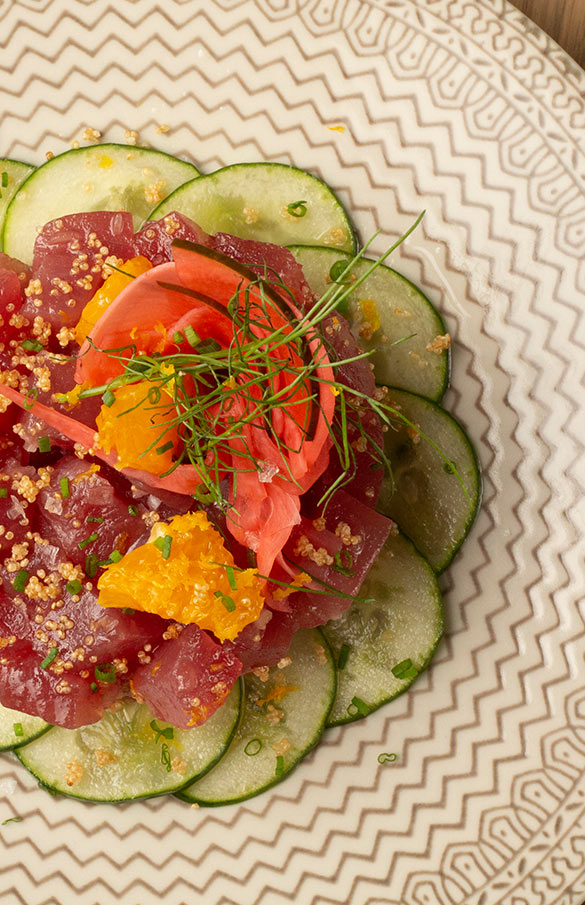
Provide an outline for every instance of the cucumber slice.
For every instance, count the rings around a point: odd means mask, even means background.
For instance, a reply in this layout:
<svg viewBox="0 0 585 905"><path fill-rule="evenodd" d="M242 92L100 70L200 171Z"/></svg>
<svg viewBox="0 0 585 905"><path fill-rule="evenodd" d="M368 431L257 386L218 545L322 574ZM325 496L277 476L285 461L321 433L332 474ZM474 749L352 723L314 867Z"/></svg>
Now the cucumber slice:
<svg viewBox="0 0 585 905"><path fill-rule="evenodd" d="M327 185L317 178L303 171L284 164L272 163L243 163L229 166L181 186L152 211L149 219L158 219L176 210L191 218L208 233L226 232L240 237L284 245L294 243L331 245L352 252L355 247L355 238L349 218L338 199Z"/></svg>
<svg viewBox="0 0 585 905"><path fill-rule="evenodd" d="M23 713L0 705L0 751L13 749L37 738L51 728L49 724L40 718Z"/></svg>
<svg viewBox="0 0 585 905"><path fill-rule="evenodd" d="M332 648L337 665L337 694L327 725L334 726L362 718L405 691L430 662L442 635L443 619L441 596L434 572L412 543L401 534L390 536L371 569L360 591L360 597L372 598L372 602L352 604L342 617L327 624L323 630Z"/></svg>
<svg viewBox="0 0 585 905"><path fill-rule="evenodd" d="M242 801L267 789L282 780L319 741L335 696L335 668L327 643L319 630L302 630L294 635L289 654L292 662L283 668L272 667L266 683L252 673L245 676L245 700L243 717L230 748L218 765L205 777L179 793L180 799L208 806L215 806ZM281 699L279 689L290 688Z"/></svg>
<svg viewBox="0 0 585 905"><path fill-rule="evenodd" d="M346 315L359 334L361 348L374 352L369 359L374 365L377 382L407 389L438 401L446 390L449 379L450 354L448 350L437 353L426 349L436 337L445 335L445 326L439 314L425 295L407 279L389 267L381 265L343 303L342 313ZM306 279L314 293L319 296L331 288L330 270L337 261L350 262L351 256L331 249L296 245L289 249L301 265ZM362 275L373 262L369 259L360 259L350 270L356 278Z"/></svg>
<svg viewBox="0 0 585 905"><path fill-rule="evenodd" d="M26 263L31 263L35 238L39 228L54 218L74 213L102 210L123 210L133 213L135 229L144 221L155 202L174 190L182 183L195 177L199 172L194 165L158 151L110 143L67 151L53 158L34 171L22 185L10 203L5 219L3 241L6 253Z"/></svg>
<svg viewBox="0 0 585 905"><path fill-rule="evenodd" d="M116 802L156 796L177 790L211 768L228 747L238 723L242 694L242 683L238 682L225 702L206 723L187 731L171 728L169 724L156 722L158 728L167 732L168 737L155 731L150 724L153 718L149 708L128 698L116 712L108 712L98 723L74 730L55 727L39 739L14 752L27 769L48 789L74 798L99 802Z"/></svg>
<svg viewBox="0 0 585 905"><path fill-rule="evenodd" d="M385 434L385 452L391 462L394 482L388 477L383 482L378 505L379 511L393 519L410 538L436 571L441 572L447 567L469 531L478 509L481 493L481 479L478 461L473 447L461 425L439 405L421 397L401 390L390 389L385 401L400 407L400 413L421 430L455 466L465 486L465 492L457 477L427 440L399 422Z"/></svg>
<svg viewBox="0 0 585 905"><path fill-rule="evenodd" d="M0 158L0 237L1 237L4 220L7 208L11 200L19 187L35 168L25 163L4 158ZM2 250L2 245L0 242L0 250Z"/></svg>

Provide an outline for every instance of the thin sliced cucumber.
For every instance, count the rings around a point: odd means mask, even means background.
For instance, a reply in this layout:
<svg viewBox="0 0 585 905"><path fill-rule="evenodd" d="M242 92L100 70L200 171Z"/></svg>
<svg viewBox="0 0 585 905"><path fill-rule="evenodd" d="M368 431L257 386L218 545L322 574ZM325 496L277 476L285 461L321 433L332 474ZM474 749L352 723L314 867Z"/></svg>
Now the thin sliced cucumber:
<svg viewBox="0 0 585 905"><path fill-rule="evenodd" d="M238 724L243 689L239 681L225 702L206 723L190 730L174 729L165 723L155 721L148 707L128 698L116 712L108 712L98 723L74 730L54 728L37 740L15 752L26 768L48 789L72 797L90 801L115 802L151 797L175 791L210 769L225 752Z"/></svg>
<svg viewBox="0 0 585 905"><path fill-rule="evenodd" d="M441 398L448 386L450 361L449 350L434 352L428 348L436 338L445 336L445 326L439 314L425 295L404 276L381 264L342 304L342 313L348 318L359 334L361 348L374 352L369 359L374 365L377 382L404 388L436 400ZM350 263L351 256L330 249L297 245L289 248L301 265L306 279L314 293L320 296L332 287L331 268L342 269L338 261ZM373 262L369 259L361 259L351 267L351 273L357 280ZM342 280L352 279L348 273ZM341 278L334 270L334 277Z"/></svg>
<svg viewBox="0 0 585 905"><path fill-rule="evenodd" d="M333 650L337 666L337 694L327 726L339 725L362 718L405 691L429 663L441 638L443 626L442 602L435 573L409 540L398 534L390 536L371 569L360 592L361 597L373 599L367 603L354 603L341 618L328 623L323 630Z"/></svg>
<svg viewBox="0 0 585 905"><path fill-rule="evenodd" d="M388 477L384 480L378 504L379 511L396 521L436 571L441 572L447 567L469 531L478 509L481 493L481 479L478 461L473 447L461 425L439 405L421 397L401 390L390 389L384 402L399 406L400 412L417 429L398 423L385 434L385 452L391 462L393 481ZM455 466L456 474L440 455L437 449ZM458 476L462 479L465 489L461 486Z"/></svg>
<svg viewBox="0 0 585 905"><path fill-rule="evenodd" d="M178 794L181 799L207 806L215 806L242 801L264 791L283 779L318 742L323 730L335 696L335 668L327 643L319 630L302 630L294 635L289 654L292 663L281 668L272 667L266 682L252 673L245 676L245 701L242 721L226 755L209 774Z"/></svg>
<svg viewBox="0 0 585 905"><path fill-rule="evenodd" d="M272 163L244 163L226 167L186 184L175 191L151 212L150 219L157 219L176 210L191 218L209 233L226 232L240 237L284 245L294 243L330 245L351 252L355 247L355 238L349 218L340 202L329 187L319 179L301 170L284 164Z"/></svg>
<svg viewBox="0 0 585 905"><path fill-rule="evenodd" d="M0 158L0 238L1 236L5 215L9 204L19 187L32 172L36 168L28 164L4 158ZM2 245L0 241L0 250L2 250Z"/></svg>
<svg viewBox="0 0 585 905"><path fill-rule="evenodd" d="M25 744L37 738L51 728L49 724L40 718L23 713L0 705L0 750L9 750Z"/></svg>
<svg viewBox="0 0 585 905"><path fill-rule="evenodd" d="M6 213L3 240L5 252L26 263L32 262L34 241L39 228L52 219L74 213L103 210L123 210L133 213L136 228L143 222L154 204L187 180L192 180L199 172L194 165L159 151L109 143L67 151L53 158L41 166L28 177L13 198Z"/></svg>

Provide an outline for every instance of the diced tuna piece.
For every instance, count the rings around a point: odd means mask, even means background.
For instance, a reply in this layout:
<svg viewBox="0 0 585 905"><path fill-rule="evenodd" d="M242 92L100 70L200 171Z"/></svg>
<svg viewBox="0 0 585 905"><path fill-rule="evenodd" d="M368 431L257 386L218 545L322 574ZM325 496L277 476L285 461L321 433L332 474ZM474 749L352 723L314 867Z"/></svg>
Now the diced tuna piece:
<svg viewBox="0 0 585 905"><path fill-rule="evenodd" d="M325 515L326 531L312 533L306 519L295 529L285 550L285 555L303 571L318 580L312 588L321 592L301 591L292 593L287 599L294 621L295 630L302 627L313 627L339 617L351 604L353 596L357 596L367 574L377 557L392 528L392 521L342 491L337 491L328 506ZM335 589L332 593L321 593L328 588ZM334 544L331 539L331 532L336 540ZM324 539L319 543L320 536Z"/></svg>
<svg viewBox="0 0 585 905"><path fill-rule="evenodd" d="M105 708L115 700L120 690L113 685L106 685L96 692L92 691L90 682L78 675L72 674L61 675L41 666L43 660L26 640L7 644L0 652L0 701L4 706L41 717L51 724L71 729L96 722L103 716ZM3 642L10 641L4 636Z"/></svg>
<svg viewBox="0 0 585 905"><path fill-rule="evenodd" d="M70 327L76 324L83 308L105 281L104 267L107 257L114 256L126 260L134 255L134 239L132 215L124 212L97 212L66 215L45 225L37 237L35 245L31 279L31 294L21 312L31 320L39 314L51 325L55 335L63 326Z"/></svg>
<svg viewBox="0 0 585 905"><path fill-rule="evenodd" d="M120 497L110 482L100 474L100 466L72 457L64 457L57 464L51 474L50 484L41 491L38 498L38 531L61 549L62 555L75 564L85 564L88 554L100 561L106 560L114 550L124 553L141 538L146 539L149 533L142 518L129 514L127 501ZM63 497L62 480L69 496Z"/></svg>
<svg viewBox="0 0 585 905"><path fill-rule="evenodd" d="M0 562L4 560L5 556L9 553L13 544L22 542L28 532L36 530L36 506L30 502L31 492L38 479L38 475L33 467L22 464L18 458L9 457L3 464L0 471L0 489L7 494L0 497Z"/></svg>
<svg viewBox="0 0 585 905"><path fill-rule="evenodd" d="M294 617L290 614L279 612L271 612L266 607L257 621L244 629L233 642L224 642L224 649L228 649L234 653L242 663L244 674L256 667L274 665L288 653L295 627Z"/></svg>
<svg viewBox="0 0 585 905"><path fill-rule="evenodd" d="M29 356L24 368L29 372L30 393L36 393L36 400L56 410L72 417L77 421L95 429L96 419L102 405L101 395L79 400L74 405L58 400L76 387L74 379L75 361L66 356L43 351ZM20 415L19 422L22 427L19 433L28 452L34 452L38 450L39 437L47 436L53 445L65 450L74 450L74 442L31 412L25 412Z"/></svg>
<svg viewBox="0 0 585 905"><path fill-rule="evenodd" d="M225 699L242 671L242 664L234 654L224 649L206 633L193 624L183 629L176 637L163 642L153 655L151 662L137 669L132 677L131 688L137 697L146 701L155 716L170 723L179 728L187 729L200 724L210 717Z"/></svg>
<svg viewBox="0 0 585 905"><path fill-rule="evenodd" d="M208 245L210 237L194 222L178 212L173 212L158 221L148 222L135 236L136 254L143 255L155 266L172 260L172 241L179 239L186 240L202 245Z"/></svg>
<svg viewBox="0 0 585 905"><path fill-rule="evenodd" d="M290 252L285 248L274 244L239 238L226 233L219 233L209 238L208 246L246 265L261 277L274 284L276 289L283 285L293 293L298 307L303 310L311 306L315 298L304 277L301 267Z"/></svg>

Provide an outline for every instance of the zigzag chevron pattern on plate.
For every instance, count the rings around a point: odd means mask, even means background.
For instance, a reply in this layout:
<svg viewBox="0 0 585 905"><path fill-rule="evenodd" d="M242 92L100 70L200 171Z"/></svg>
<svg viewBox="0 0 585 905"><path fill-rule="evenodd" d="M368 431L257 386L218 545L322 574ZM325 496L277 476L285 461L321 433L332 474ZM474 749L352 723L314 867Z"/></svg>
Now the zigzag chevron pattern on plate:
<svg viewBox="0 0 585 905"><path fill-rule="evenodd" d="M112 809L50 798L6 757L0 771L6 814L24 817L0 832L2 905L114 905L281 905L288 902L322 905L580 905L585 893L585 680L583 585L584 474L585 322L580 296L585 288L585 157L580 146L585 106L565 55L502 0L212 0L204 5L187 0L5 0L0 3L1 153L36 162L68 146L87 124L100 128L108 140L123 140L125 128L138 129L142 141L191 157L206 171L235 160L284 160L315 171L341 192L364 238L381 226L378 251L425 207L424 226L391 262L424 287L441 309L456 340L450 406L474 435L486 474L484 506L469 542L445 579L449 631L433 667L407 695L359 725L333 732L285 784L242 806L204 813L166 798ZM399 756L395 764L379 767L376 755L390 744ZM169 135L156 135L161 121L171 125Z"/></svg>

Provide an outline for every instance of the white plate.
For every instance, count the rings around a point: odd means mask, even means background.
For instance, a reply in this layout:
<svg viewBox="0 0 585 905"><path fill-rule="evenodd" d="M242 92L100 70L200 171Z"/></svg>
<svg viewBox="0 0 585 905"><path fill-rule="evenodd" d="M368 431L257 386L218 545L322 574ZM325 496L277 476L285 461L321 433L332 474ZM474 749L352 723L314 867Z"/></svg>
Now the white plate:
<svg viewBox="0 0 585 905"><path fill-rule="evenodd" d="M485 501L474 531L446 578L449 632L431 671L408 693L361 724L330 732L311 758L273 792L227 810L197 811L169 798L114 808L50 798L11 760L2 760L2 818L17 814L25 819L0 828L2 905L183 905L326 905L578 905L585 896L585 653L584 548L585 182L583 72L505 0L167 0L5 0L0 3L0 152L35 163L69 146L87 124L100 129L108 140L124 140L125 127L159 148L191 157L205 170L242 160L281 160L315 171L341 192L365 238L381 226L378 251L426 207L424 225L393 262L427 290L443 313L455 338L453 386L446 401L470 429L485 468ZM397 753L397 761L380 766L376 756L384 751Z"/></svg>

